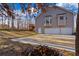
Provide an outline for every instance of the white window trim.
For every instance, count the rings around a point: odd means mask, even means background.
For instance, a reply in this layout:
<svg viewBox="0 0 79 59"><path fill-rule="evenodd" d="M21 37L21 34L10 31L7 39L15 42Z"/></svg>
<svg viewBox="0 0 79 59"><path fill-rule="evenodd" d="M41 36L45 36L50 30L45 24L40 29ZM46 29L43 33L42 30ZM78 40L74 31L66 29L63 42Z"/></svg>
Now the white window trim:
<svg viewBox="0 0 79 59"><path fill-rule="evenodd" d="M51 19L53 18L49 16L49 17L45 17L45 22L44 24L45 26L50 25L51 25ZM47 18L48 18L49 24L46 23L46 19L47 20L46 18Z"/></svg>
<svg viewBox="0 0 79 59"><path fill-rule="evenodd" d="M65 15L60 15L59 16L60 19L60 16L63 16L64 17L63 21L64 19L65 21Z"/></svg>

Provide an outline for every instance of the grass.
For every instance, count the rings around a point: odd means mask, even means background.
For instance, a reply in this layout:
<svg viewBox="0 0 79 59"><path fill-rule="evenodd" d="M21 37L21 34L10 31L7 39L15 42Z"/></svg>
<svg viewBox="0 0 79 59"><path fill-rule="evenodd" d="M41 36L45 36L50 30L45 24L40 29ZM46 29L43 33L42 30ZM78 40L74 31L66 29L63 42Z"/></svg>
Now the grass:
<svg viewBox="0 0 79 59"><path fill-rule="evenodd" d="M75 52L67 51L63 49L57 49L60 50L63 54L65 56L75 56Z"/></svg>
<svg viewBox="0 0 79 59"><path fill-rule="evenodd" d="M31 31L2 31L1 29L0 34L1 37L6 39L7 38L16 38L25 37L33 35L37 34L36 33Z"/></svg>
<svg viewBox="0 0 79 59"><path fill-rule="evenodd" d="M37 33L30 31L12 31L4 30L0 30L0 55L5 55L3 56L8 55L15 55L19 52L15 52L15 53L9 50L14 50L12 49L18 50L16 49L20 47L20 49L23 45L23 47L27 46L25 47L30 46L32 45L28 44L24 44L10 41L11 38L16 38L25 37L33 35L36 35ZM6 51L7 51L7 52L6 53Z"/></svg>
<svg viewBox="0 0 79 59"><path fill-rule="evenodd" d="M7 31L3 30L5 31L1 30L0 31L0 55L5 55L3 56L8 55L17 55L12 52L14 50L12 49L19 50L17 49L21 50L19 49L26 49L24 48L29 46L32 47L34 45L20 43L10 41L9 39L14 38L28 37L29 36L36 35L37 33L30 31ZM61 49L57 49L63 52L65 56L74 56L76 54L74 52L66 51ZM20 52L16 52L14 53L18 53ZM7 51L6 53L4 52Z"/></svg>
<svg viewBox="0 0 79 59"><path fill-rule="evenodd" d="M34 40L37 40L37 41L48 42L48 43L53 43L53 44L61 44L61 45L65 45L65 46L73 47L74 48L75 47L75 37L71 36L70 37L67 36L67 37L64 37L60 35L47 35L46 37L45 35L39 34L38 35L31 36L29 38L33 38L34 37ZM60 36L61 36L61 37ZM60 37L60 38L59 37ZM68 37L68 38L67 37Z"/></svg>
<svg viewBox="0 0 79 59"><path fill-rule="evenodd" d="M64 56L75 56L75 53L73 52L68 51L64 50L63 49Z"/></svg>

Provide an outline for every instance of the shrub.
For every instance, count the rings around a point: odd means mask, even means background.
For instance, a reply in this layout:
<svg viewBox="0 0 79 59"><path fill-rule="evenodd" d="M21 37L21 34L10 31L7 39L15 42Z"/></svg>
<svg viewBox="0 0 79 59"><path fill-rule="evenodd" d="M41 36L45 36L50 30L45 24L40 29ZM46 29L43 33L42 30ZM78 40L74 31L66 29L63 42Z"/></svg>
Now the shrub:
<svg viewBox="0 0 79 59"><path fill-rule="evenodd" d="M46 46L40 46L42 45L35 47L26 49L26 50L22 52L22 55L31 56L61 56L62 54L63 53L59 53L61 52L56 49L52 49Z"/></svg>

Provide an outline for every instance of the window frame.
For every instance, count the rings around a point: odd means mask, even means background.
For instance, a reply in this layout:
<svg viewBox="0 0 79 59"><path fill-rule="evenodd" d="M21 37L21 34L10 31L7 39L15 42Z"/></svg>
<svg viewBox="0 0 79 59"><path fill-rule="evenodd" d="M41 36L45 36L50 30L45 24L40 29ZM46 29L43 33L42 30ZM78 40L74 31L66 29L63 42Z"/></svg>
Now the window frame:
<svg viewBox="0 0 79 59"><path fill-rule="evenodd" d="M45 26L47 25L51 25L52 24L51 19L52 21L52 16L50 15L46 16L45 17L45 24L44 22ZM46 20L50 22L48 23L46 23Z"/></svg>
<svg viewBox="0 0 79 59"><path fill-rule="evenodd" d="M58 15L58 26L65 26L66 24L67 19L67 15L65 14L62 14ZM63 16L63 19L60 19L61 16ZM59 22L65 22L63 23L59 24L61 23Z"/></svg>
<svg viewBox="0 0 79 59"><path fill-rule="evenodd" d="M60 20L65 20L64 19L64 15L61 15L60 18ZM63 19L61 19L61 18L62 18Z"/></svg>

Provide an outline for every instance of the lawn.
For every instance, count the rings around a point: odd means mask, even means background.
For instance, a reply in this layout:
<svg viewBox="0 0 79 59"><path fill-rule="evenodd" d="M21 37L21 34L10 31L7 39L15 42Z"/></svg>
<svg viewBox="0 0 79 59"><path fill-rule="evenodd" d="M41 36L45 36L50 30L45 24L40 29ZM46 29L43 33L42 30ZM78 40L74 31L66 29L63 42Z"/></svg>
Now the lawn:
<svg viewBox="0 0 79 59"><path fill-rule="evenodd" d="M4 31L6 30L2 31L1 29L0 34L0 36L3 38L17 38L30 36L36 34L35 32L29 31Z"/></svg>
<svg viewBox="0 0 79 59"><path fill-rule="evenodd" d="M36 35L37 33L29 31L7 31L3 30L5 31L1 30L0 31L0 50L1 50L3 51L0 51L0 53L5 50L6 50L6 48L11 49L11 47L14 47L12 46L17 47L15 46L21 45L21 43L17 43L15 45L15 42L10 41L10 39L14 38L27 37L27 36ZM4 55L5 55L5 54L4 53ZM3 49L4 49L4 50L3 50Z"/></svg>
<svg viewBox="0 0 79 59"><path fill-rule="evenodd" d="M24 43L12 42L12 41L10 41L11 38L21 38L21 37L28 37L28 36L36 35L38 33L32 32L32 31L3 31L3 30L0 30L0 55L16 55L17 54L17 55L20 55L20 53L18 53L22 51L22 49L25 49L25 47L35 47L33 45L30 45L30 44L23 44ZM60 50L63 53L63 55L65 55L65 56L70 56L70 55L72 56L75 55L74 52L66 51L61 49L57 49ZM14 51L14 52L11 51ZM17 50L18 50L18 51ZM19 51L20 50L20 51ZM15 52L16 51L16 52ZM15 53L14 52L15 52Z"/></svg>

